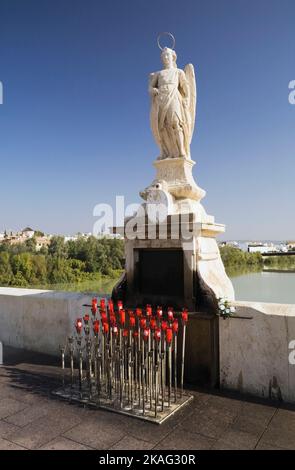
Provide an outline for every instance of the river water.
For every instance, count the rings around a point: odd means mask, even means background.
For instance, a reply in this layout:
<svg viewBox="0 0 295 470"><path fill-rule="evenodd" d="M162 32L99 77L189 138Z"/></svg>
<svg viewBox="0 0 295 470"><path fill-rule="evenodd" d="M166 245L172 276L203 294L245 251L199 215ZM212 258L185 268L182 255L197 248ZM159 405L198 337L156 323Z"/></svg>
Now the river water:
<svg viewBox="0 0 295 470"><path fill-rule="evenodd" d="M274 303L295 304L295 271L286 272L277 270L278 271L264 271L229 274L233 284L235 291L236 300L269 302Z"/></svg>
<svg viewBox="0 0 295 470"><path fill-rule="evenodd" d="M236 300L268 302L274 303L295 304L295 270L289 272L276 270L270 271L263 271L259 268L251 271L247 268L234 268L227 270L229 276L232 281L235 291ZM92 293L96 293L98 296L111 294L113 287L118 279L113 279L103 278L102 280L94 281L87 281L77 284L67 284L43 286L33 286L37 288L45 288L57 290L66 290Z"/></svg>

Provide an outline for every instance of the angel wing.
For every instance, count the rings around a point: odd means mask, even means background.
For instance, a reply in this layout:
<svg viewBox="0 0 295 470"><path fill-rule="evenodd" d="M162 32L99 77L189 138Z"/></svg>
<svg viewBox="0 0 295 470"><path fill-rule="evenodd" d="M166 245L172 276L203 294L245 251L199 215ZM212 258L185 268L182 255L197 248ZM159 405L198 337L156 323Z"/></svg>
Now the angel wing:
<svg viewBox="0 0 295 470"><path fill-rule="evenodd" d="M151 104L150 121L151 129L155 140L158 146L161 148L161 141L159 133L158 123L158 119L159 105L157 96L153 96L151 100ZM155 73L151 73L149 79L149 89L154 87L157 80L157 74Z"/></svg>
<svg viewBox="0 0 295 470"><path fill-rule="evenodd" d="M196 112L197 98L197 90L195 74L194 70L194 66L191 64L187 64L184 69L184 70L189 87L190 92L189 95L189 111L191 120L189 142L191 142L193 133L194 131Z"/></svg>

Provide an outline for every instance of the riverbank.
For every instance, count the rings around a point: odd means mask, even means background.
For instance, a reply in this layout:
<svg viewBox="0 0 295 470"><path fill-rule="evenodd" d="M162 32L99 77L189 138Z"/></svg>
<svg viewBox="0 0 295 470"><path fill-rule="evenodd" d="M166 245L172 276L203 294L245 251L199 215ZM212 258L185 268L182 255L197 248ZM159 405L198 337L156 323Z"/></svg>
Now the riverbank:
<svg viewBox="0 0 295 470"><path fill-rule="evenodd" d="M261 253L253 253L245 252L237 248L229 246L222 246L220 250L221 257L228 275L236 275L233 273L257 272L261 271L265 268L270 268L295 271L295 255L274 256L268 257L263 257Z"/></svg>
<svg viewBox="0 0 295 470"><path fill-rule="evenodd" d="M73 292L79 292L83 294L92 293L90 294L105 295L110 295L114 286L117 282L121 275L122 270L116 270L112 276L105 276L101 275L93 276L92 278L78 282L66 283L53 283L33 284L24 288L29 289L37 289L58 291ZM19 287L11 285L9 287ZM0 287L8 287L4 285Z"/></svg>

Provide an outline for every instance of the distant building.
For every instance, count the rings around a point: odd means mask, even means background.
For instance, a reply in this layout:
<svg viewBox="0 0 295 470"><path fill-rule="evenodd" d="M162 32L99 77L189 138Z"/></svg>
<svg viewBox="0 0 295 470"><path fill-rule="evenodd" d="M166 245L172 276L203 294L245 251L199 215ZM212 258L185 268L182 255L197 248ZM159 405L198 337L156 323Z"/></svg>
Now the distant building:
<svg viewBox="0 0 295 470"><path fill-rule="evenodd" d="M80 232L72 236L66 236L64 237L64 241L65 243L69 241L77 241L79 239L87 239L92 235L91 231L90 233L82 233Z"/></svg>
<svg viewBox="0 0 295 470"><path fill-rule="evenodd" d="M218 244L221 246L230 246L235 248L239 248L239 243L236 241L223 241Z"/></svg>
<svg viewBox="0 0 295 470"><path fill-rule="evenodd" d="M36 243L36 251L40 251L43 247L48 247L50 243L50 241L52 237L44 235L44 236L35 237Z"/></svg>
<svg viewBox="0 0 295 470"><path fill-rule="evenodd" d="M65 235L64 240L65 243L69 241L74 241L78 240L78 237L76 236L66 236Z"/></svg>
<svg viewBox="0 0 295 470"><path fill-rule="evenodd" d="M275 246L274 245L260 244L248 244L248 252L251 253L263 253L276 252L277 250Z"/></svg>
<svg viewBox="0 0 295 470"><path fill-rule="evenodd" d="M35 231L29 227L27 227L21 231L21 236L23 236L25 238L30 239L28 238L33 238L35 233Z"/></svg>
<svg viewBox="0 0 295 470"><path fill-rule="evenodd" d="M287 245L288 250L294 250L295 252L295 241L287 241L286 245Z"/></svg>
<svg viewBox="0 0 295 470"><path fill-rule="evenodd" d="M52 236L50 235L45 235L40 232L34 230L29 227L27 227L19 232L12 232L6 233L0 234L0 243L5 243L9 245L13 245L25 243L29 240L34 238L36 242L36 250L39 251L43 246L47 247L50 243Z"/></svg>
<svg viewBox="0 0 295 470"><path fill-rule="evenodd" d="M106 233L100 233L96 235L96 238L101 239L101 238L116 239L124 239L124 238L121 234L117 233L110 233L104 232Z"/></svg>

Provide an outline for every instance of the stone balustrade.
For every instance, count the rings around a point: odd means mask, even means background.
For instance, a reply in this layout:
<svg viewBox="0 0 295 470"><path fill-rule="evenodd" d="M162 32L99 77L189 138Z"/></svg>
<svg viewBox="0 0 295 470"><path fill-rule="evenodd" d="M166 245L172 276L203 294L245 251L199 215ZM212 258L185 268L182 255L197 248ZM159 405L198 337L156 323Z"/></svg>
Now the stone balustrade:
<svg viewBox="0 0 295 470"><path fill-rule="evenodd" d="M295 365L289 362L289 357L294 349L294 345L290 349L290 342L295 339L295 305L254 302L235 302L237 316L253 318L249 319L242 319L238 318L226 320L220 319L219 326L220 370L220 388L236 390L258 396L290 402L295 402Z"/></svg>
<svg viewBox="0 0 295 470"><path fill-rule="evenodd" d="M16 288L2 288L0 290L0 341L4 343L2 344L52 355L59 355L59 346L64 343L67 336L73 333L73 325L76 318L81 316L83 311L82 306L85 303L89 303L91 297L78 293Z"/></svg>

